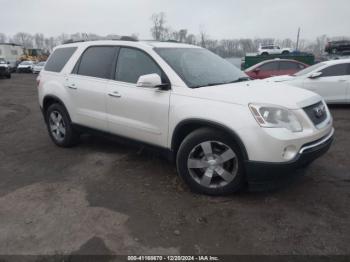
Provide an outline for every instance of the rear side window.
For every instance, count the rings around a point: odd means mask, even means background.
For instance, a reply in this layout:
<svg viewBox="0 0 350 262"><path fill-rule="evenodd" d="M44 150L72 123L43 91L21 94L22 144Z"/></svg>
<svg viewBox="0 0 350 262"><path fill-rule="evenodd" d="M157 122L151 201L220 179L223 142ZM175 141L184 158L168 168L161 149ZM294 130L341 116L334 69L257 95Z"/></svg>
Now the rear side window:
<svg viewBox="0 0 350 262"><path fill-rule="evenodd" d="M118 58L118 62L116 76L116 80L124 82L133 83L137 83L139 77L143 75L155 73L161 77L164 83L164 77L161 70L158 66L148 55L141 51L136 49L130 48L121 48Z"/></svg>
<svg viewBox="0 0 350 262"><path fill-rule="evenodd" d="M60 72L71 57L76 50L78 48L74 47L67 47L65 48L60 48L55 50L50 56L50 57L45 66L45 71L58 72Z"/></svg>
<svg viewBox="0 0 350 262"><path fill-rule="evenodd" d="M293 62L285 61L280 61L280 70L297 70L304 69L304 66L301 64Z"/></svg>
<svg viewBox="0 0 350 262"><path fill-rule="evenodd" d="M322 70L321 69L322 74L321 77L325 77L338 76L347 75L349 74L348 69L349 64L345 63L343 64L339 64L331 66L328 67Z"/></svg>
<svg viewBox="0 0 350 262"><path fill-rule="evenodd" d="M89 76L99 78L105 78L110 79L112 72L114 68L114 64L117 47L109 46L96 46L94 47L89 47L83 54L80 60L80 63L77 68L76 72L78 75Z"/></svg>
<svg viewBox="0 0 350 262"><path fill-rule="evenodd" d="M261 66L259 68L264 71L269 71L274 70L272 71L278 70L278 63L276 62L270 62L265 64L264 64Z"/></svg>

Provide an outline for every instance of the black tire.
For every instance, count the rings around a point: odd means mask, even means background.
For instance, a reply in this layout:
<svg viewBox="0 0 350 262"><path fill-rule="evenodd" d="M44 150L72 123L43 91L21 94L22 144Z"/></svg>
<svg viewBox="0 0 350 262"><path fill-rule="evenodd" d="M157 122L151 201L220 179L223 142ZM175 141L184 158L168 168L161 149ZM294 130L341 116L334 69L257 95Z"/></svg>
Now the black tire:
<svg viewBox="0 0 350 262"><path fill-rule="evenodd" d="M5 78L10 79L11 78L11 74L9 74L5 76L7 77Z"/></svg>
<svg viewBox="0 0 350 262"><path fill-rule="evenodd" d="M266 56L269 55L268 52L264 52L260 55Z"/></svg>
<svg viewBox="0 0 350 262"><path fill-rule="evenodd" d="M191 133L183 140L177 153L176 161L178 173L189 186L192 191L210 195L224 195L231 194L240 190L245 185L244 163L242 154L238 145L235 143L233 138L227 134L218 130L210 128L201 128ZM201 143L208 143L205 141L211 141L213 152L216 141L228 147L227 150L231 149L237 157L227 161L234 161L238 166L235 167L235 175L232 176L232 180L228 182L220 175L216 171L212 171L212 178L210 178L211 183L216 180L219 183L228 183L226 184L215 187L215 184L206 186L200 184L203 179L205 173L210 167L206 167L199 170L197 166L195 170L188 168L188 160L195 150L197 150ZM200 178L194 178L193 173L197 173L203 172L203 176ZM226 167L224 168L227 172ZM203 159L199 161L203 161Z"/></svg>
<svg viewBox="0 0 350 262"><path fill-rule="evenodd" d="M69 115L65 107L60 104L54 104L50 105L46 111L45 116L47 127L50 137L55 144L61 147L71 147L75 145L79 142L79 133L75 130L74 129L71 123ZM62 122L62 127L66 130L64 136L61 132L61 139L55 137L54 133L51 129L51 114L56 114L61 116Z"/></svg>
<svg viewBox="0 0 350 262"><path fill-rule="evenodd" d="M283 51L282 53L283 55L287 55L291 52L287 51Z"/></svg>

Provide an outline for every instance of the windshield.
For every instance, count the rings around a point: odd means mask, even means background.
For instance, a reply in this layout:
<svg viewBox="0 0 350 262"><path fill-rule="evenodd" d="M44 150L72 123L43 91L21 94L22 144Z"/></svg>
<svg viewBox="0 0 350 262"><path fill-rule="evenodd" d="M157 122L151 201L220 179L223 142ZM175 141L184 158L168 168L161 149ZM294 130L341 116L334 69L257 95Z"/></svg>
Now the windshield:
<svg viewBox="0 0 350 262"><path fill-rule="evenodd" d="M25 61L20 64L22 65L31 65L32 63L33 62Z"/></svg>
<svg viewBox="0 0 350 262"><path fill-rule="evenodd" d="M320 63L316 64L306 68L305 69L298 72L292 75L295 76L300 76L305 75L325 65L325 63Z"/></svg>
<svg viewBox="0 0 350 262"><path fill-rule="evenodd" d="M250 79L246 74L224 59L205 49L199 48L155 48L155 50L173 69L191 89L205 86L218 85L246 80Z"/></svg>
<svg viewBox="0 0 350 262"><path fill-rule="evenodd" d="M4 59L0 59L0 64L6 64L6 61Z"/></svg>
<svg viewBox="0 0 350 262"><path fill-rule="evenodd" d="M36 65L38 66L45 66L45 62L41 62Z"/></svg>

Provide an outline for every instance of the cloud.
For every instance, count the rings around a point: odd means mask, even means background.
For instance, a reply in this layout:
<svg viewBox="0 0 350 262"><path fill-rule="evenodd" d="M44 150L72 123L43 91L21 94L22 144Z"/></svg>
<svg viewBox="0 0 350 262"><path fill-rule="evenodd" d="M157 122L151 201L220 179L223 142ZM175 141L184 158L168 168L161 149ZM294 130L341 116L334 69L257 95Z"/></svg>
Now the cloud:
<svg viewBox="0 0 350 262"><path fill-rule="evenodd" d="M299 25L302 29L302 37L308 39L324 34L331 36L350 35L350 17L348 13L350 2L346 0L302 0L286 1L264 0L222 0L218 1L206 0L106 0L38 0L34 1L18 0L0 0L3 9L2 16L3 21L7 21L1 30L8 35L21 31L32 33L41 32L49 36L58 35L62 33L89 32L104 35L110 34L129 35L136 32L142 38L150 38L150 29L151 25L150 16L156 12L164 11L167 16L168 25L175 29L185 28L194 33L198 34L200 26L204 26L208 35L214 38L249 38L258 37L295 38Z"/></svg>

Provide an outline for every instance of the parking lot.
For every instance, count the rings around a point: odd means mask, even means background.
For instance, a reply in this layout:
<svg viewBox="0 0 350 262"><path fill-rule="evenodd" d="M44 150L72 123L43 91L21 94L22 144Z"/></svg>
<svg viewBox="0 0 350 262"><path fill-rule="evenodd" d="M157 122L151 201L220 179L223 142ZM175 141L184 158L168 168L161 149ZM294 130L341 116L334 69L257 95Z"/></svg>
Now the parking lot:
<svg viewBox="0 0 350 262"><path fill-rule="evenodd" d="M13 74L11 79L0 79L0 254L206 254L348 254L350 249L350 106L331 107L336 129L335 141L329 152L310 166L305 175L289 186L272 192L243 192L227 197L211 197L193 194L177 176L175 166L162 158L158 153L98 137L84 136L79 146L69 149L59 148L51 142L46 130L38 104L35 77L30 74Z"/></svg>

